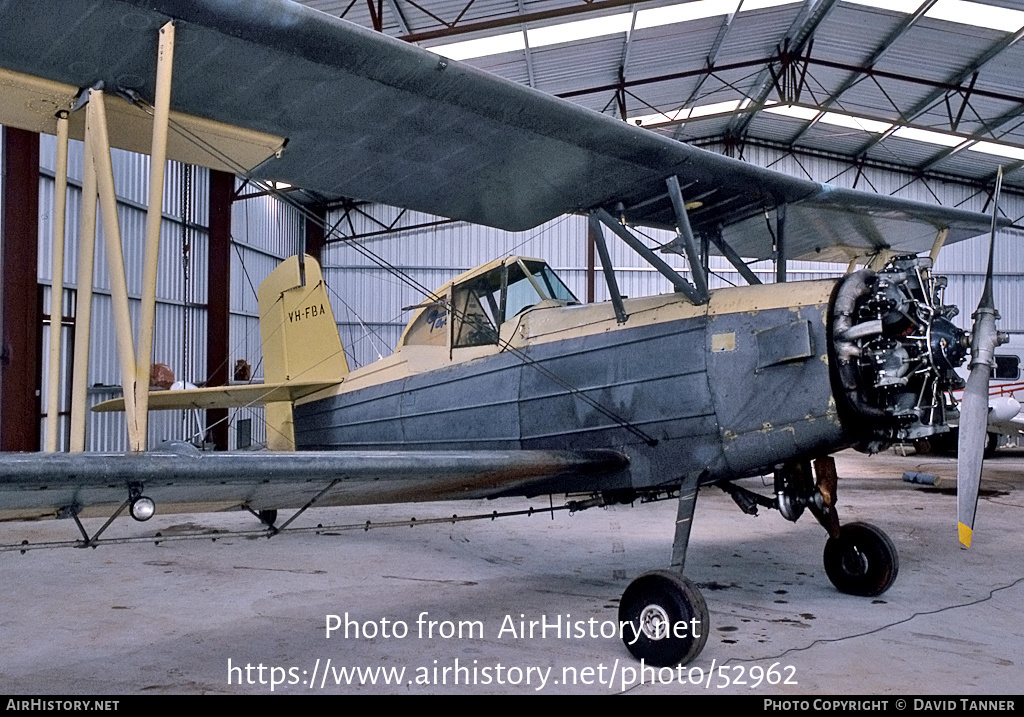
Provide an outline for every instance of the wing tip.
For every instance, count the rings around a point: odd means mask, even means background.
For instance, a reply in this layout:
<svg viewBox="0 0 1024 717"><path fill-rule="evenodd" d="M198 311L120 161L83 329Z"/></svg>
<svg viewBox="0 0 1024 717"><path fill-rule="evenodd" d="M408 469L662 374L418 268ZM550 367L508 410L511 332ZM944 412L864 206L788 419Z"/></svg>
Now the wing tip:
<svg viewBox="0 0 1024 717"><path fill-rule="evenodd" d="M972 528L961 522L958 522L958 534L959 540L964 547L969 548L971 545L972 536L973 532Z"/></svg>

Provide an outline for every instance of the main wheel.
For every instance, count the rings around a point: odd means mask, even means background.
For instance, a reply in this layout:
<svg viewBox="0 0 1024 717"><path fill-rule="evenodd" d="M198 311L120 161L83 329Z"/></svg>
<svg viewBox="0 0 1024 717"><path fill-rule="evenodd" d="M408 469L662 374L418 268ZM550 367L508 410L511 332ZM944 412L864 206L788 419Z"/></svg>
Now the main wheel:
<svg viewBox="0 0 1024 717"><path fill-rule="evenodd" d="M839 538L829 538L825 545L823 559L825 570L830 580L839 591L849 594L870 597L882 594L893 584L898 573L898 554L894 545L883 531L867 523L851 523L841 527Z"/></svg>
<svg viewBox="0 0 1024 717"><path fill-rule="evenodd" d="M657 667L685 664L697 657L705 645L710 627L708 611L703 596L693 583L677 573L669 571L653 571L642 575L633 581L624 592L619 606L619 621L629 625L623 629L622 639L633 656Z"/></svg>
<svg viewBox="0 0 1024 717"><path fill-rule="evenodd" d="M257 515L262 522L269 528L273 528L277 519L278 513L276 509L265 509L257 512Z"/></svg>

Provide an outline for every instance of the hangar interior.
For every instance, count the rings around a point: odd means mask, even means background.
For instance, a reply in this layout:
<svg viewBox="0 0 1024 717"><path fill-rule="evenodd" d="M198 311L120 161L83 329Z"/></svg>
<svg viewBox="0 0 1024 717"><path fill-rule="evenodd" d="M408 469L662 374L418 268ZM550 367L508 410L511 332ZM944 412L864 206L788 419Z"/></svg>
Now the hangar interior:
<svg viewBox="0 0 1024 717"><path fill-rule="evenodd" d="M302 4L696 146L815 181L989 213L997 166L1006 173L998 212L1017 224L1024 216L1024 96L1017 81L1024 62L1024 11L1012 0L671 0L573 0L306 0ZM586 217L567 215L525 232L511 233L348 198L326 198L291 187L266 188L199 167L169 161L162 223L154 361L169 365L177 380L202 386L229 382L239 361L262 378L255 288L283 258L302 250L320 257L350 365L361 366L391 352L413 307L424 299L414 286L436 287L475 265L509 254L545 258L581 300L603 301L607 294L588 249ZM0 205L3 215L3 356L0 434L3 450L38 450L46 444L45 415L50 396L44 380L54 276L52 255L56 146L54 137L4 128ZM226 448L258 447L266 438L259 408L214 415L179 411L154 414L148 440L186 439ZM115 150L113 163L133 320L137 322L149 157ZM82 144L73 141L69 163L58 448L68 446L68 392L78 276L77 248L81 221ZM120 391L110 283L100 241L97 250L88 380L90 403L105 400ZM988 237L944 248L937 269L950 278L945 300L961 308L956 324L967 329L984 281ZM1024 334L1019 229L1002 230L995 254L995 297L1002 331ZM640 296L671 291L670 283L624 245L612 240L613 263L623 295ZM121 451L127 446L121 414L90 415L86 433L88 450ZM784 266L787 281L845 273L847 264L790 261ZM738 271L721 256L708 256L712 287L744 283ZM763 282L777 280L777 262L763 259L749 266ZM644 231L651 247L671 241L668 232ZM386 131L401 132L401 119L380 117ZM678 270L689 272L683 256L664 255ZM338 172L352 171L344 157L336 157Z"/></svg>

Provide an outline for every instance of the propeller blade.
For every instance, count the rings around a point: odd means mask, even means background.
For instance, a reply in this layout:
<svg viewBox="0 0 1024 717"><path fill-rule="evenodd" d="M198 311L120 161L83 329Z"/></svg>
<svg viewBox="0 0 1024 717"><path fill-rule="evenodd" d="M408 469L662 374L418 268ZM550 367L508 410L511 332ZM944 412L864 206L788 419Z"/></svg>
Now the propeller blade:
<svg viewBox="0 0 1024 717"><path fill-rule="evenodd" d="M970 547L980 487L980 483L987 432L987 427L990 368L988 364L980 363L971 369L960 405L957 478L958 522L958 538L965 547Z"/></svg>
<svg viewBox="0 0 1024 717"><path fill-rule="evenodd" d="M971 334L971 366L960 407L957 478L958 508L958 536L964 547L970 547L978 501L986 438L989 407L989 386L995 348L1002 342L994 324L999 315L995 308L992 285L994 245L996 236L998 203L1003 174L1001 166L998 171L993 199L992 222L987 271L983 293L973 319Z"/></svg>

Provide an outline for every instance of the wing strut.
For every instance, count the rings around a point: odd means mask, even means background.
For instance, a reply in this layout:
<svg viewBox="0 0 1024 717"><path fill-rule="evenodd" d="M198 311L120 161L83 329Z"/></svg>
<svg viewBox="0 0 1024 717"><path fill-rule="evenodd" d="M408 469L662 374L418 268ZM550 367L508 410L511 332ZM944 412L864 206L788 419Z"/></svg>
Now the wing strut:
<svg viewBox="0 0 1024 717"><path fill-rule="evenodd" d="M171 71L173 62L174 25L167 22L160 31L152 138L143 286L138 351L132 336L124 262L110 152L105 93L98 87L87 90L81 245L79 251L78 287L87 287L80 293L75 334L74 377L71 412L71 452L80 452L85 450L86 399L91 313L93 260L95 247L96 199L101 204L107 257L130 450L145 451L147 438L149 376L152 351L159 242L170 108ZM56 396L58 378L54 377L53 356L59 357L59 324L57 320L57 332L52 327L50 397ZM67 116L58 116L58 156L66 154ZM61 289L56 275L51 314L61 316ZM47 450L57 450L57 426L48 419ZM62 255L63 237L57 238L58 226L54 225L54 267L58 266L57 257ZM62 170L59 158L57 172L58 189L66 186L66 159ZM56 211L63 212L64 201L58 191ZM48 415L56 417L57 412L51 408Z"/></svg>
<svg viewBox="0 0 1024 717"><path fill-rule="evenodd" d="M84 160L82 188L81 233L78 260L77 285L80 289L76 304L76 314L74 344L70 452L81 452L85 451L89 350L90 352L92 295L96 233L97 202L96 175L94 164L91 159L93 139L90 131L84 133Z"/></svg>
<svg viewBox="0 0 1024 717"><path fill-rule="evenodd" d="M52 275L50 321L50 345L48 362L48 394L46 428L46 452L55 452L59 449L60 373L61 336L63 312L65 223L67 186L68 145L69 141L68 113L62 110L57 116L57 150L55 174L55 189L53 217Z"/></svg>
<svg viewBox="0 0 1024 717"><path fill-rule="evenodd" d="M105 240L107 263L110 280L117 350L121 370L122 386L125 398L128 435L130 450L139 451L142 443L139 437L134 387L137 362L134 347L128 301L127 285L110 148L107 126L105 93L99 89L89 89L87 111L87 132L93 135L91 144L92 154L86 161L91 161L95 172Z"/></svg>
<svg viewBox="0 0 1024 717"><path fill-rule="evenodd" d="M135 383L134 387L138 446L134 450L146 450L148 429L148 401L155 318L155 306L166 157L175 33L174 22L168 22L160 29L154 107L148 205L146 218L144 268L140 326L137 346Z"/></svg>
<svg viewBox="0 0 1024 717"><path fill-rule="evenodd" d="M619 324L625 323L628 317L625 311L621 294L618 287L610 257L604 237L600 221L593 211L588 216L590 234L598 251L611 302L613 306L616 318Z"/></svg>
<svg viewBox="0 0 1024 717"><path fill-rule="evenodd" d="M705 303L693 285L684 278L662 259L633 235L627 228L618 222L603 208L599 208L594 211L598 219L616 234L628 245L649 263L672 283L676 291L686 295L692 303L699 305Z"/></svg>
<svg viewBox="0 0 1024 717"><path fill-rule="evenodd" d="M677 231L684 248L690 267L696 292L699 298L698 303L703 304L708 302L709 298L707 279L697 248L679 183L678 177L672 175L666 181L670 197L676 217Z"/></svg>
<svg viewBox="0 0 1024 717"><path fill-rule="evenodd" d="M787 281L788 256L785 233L786 215L786 204L780 204L776 209L776 283L782 283Z"/></svg>
<svg viewBox="0 0 1024 717"><path fill-rule="evenodd" d="M730 263L751 286L761 284L762 282L737 253L723 238L720 230L710 233L706 235L712 244L713 243Z"/></svg>

